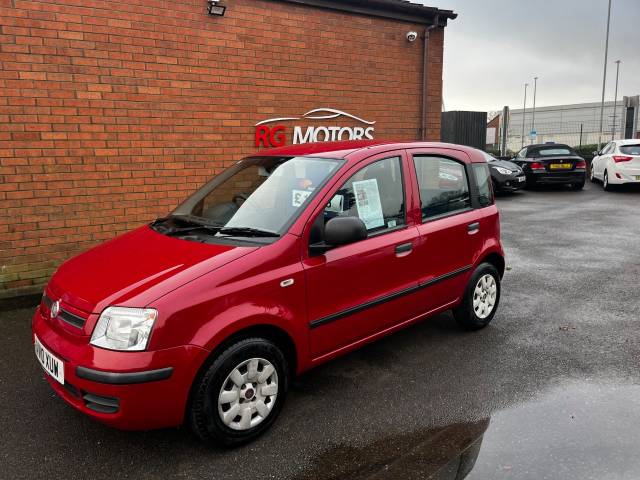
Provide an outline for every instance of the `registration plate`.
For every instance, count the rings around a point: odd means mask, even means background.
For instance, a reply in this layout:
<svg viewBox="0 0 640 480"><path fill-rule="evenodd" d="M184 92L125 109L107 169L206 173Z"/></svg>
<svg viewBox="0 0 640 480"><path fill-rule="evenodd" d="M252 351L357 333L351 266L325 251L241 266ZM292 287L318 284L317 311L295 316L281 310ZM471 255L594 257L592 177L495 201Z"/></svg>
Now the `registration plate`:
<svg viewBox="0 0 640 480"><path fill-rule="evenodd" d="M45 371L58 382L64 385L64 362L56 357L43 346L38 339L37 336L34 336L34 347L36 356Z"/></svg>
<svg viewBox="0 0 640 480"><path fill-rule="evenodd" d="M550 164L550 170L567 169L571 169L573 165L571 164L573 163L554 163Z"/></svg>
<svg viewBox="0 0 640 480"><path fill-rule="evenodd" d="M635 178L636 180L640 180L640 175L636 175Z"/></svg>
<svg viewBox="0 0 640 480"><path fill-rule="evenodd" d="M526 178L525 176L519 176L521 177L517 177L518 182L525 182Z"/></svg>

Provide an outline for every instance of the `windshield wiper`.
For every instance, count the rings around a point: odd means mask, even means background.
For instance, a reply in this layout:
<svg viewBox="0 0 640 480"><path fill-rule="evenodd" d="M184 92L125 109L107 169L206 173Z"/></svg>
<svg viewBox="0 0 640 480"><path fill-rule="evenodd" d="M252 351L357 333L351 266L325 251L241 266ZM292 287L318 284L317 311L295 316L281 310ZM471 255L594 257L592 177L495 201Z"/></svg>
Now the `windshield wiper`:
<svg viewBox="0 0 640 480"><path fill-rule="evenodd" d="M164 234L169 235L176 235L195 231L202 230L213 233L218 233L221 227L217 226L207 225L195 225L187 227L181 228L176 228L170 229Z"/></svg>
<svg viewBox="0 0 640 480"><path fill-rule="evenodd" d="M227 227L225 228L221 228L217 233L230 236L247 237L280 237L280 235L274 232L248 227Z"/></svg>

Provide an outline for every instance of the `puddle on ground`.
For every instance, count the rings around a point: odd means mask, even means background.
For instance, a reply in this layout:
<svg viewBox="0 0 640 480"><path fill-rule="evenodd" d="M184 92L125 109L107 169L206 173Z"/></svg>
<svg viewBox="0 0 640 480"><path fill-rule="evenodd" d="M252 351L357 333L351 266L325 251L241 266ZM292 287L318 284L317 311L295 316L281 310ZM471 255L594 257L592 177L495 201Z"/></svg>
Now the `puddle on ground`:
<svg viewBox="0 0 640 480"><path fill-rule="evenodd" d="M521 479L606 480L637 480L640 476L640 385L624 385L575 383L556 388L525 403L494 412L491 417L472 421L377 439L368 444L359 446L337 445L323 452L313 459L310 468L298 476L298 480L361 479L391 479L478 480Z"/></svg>

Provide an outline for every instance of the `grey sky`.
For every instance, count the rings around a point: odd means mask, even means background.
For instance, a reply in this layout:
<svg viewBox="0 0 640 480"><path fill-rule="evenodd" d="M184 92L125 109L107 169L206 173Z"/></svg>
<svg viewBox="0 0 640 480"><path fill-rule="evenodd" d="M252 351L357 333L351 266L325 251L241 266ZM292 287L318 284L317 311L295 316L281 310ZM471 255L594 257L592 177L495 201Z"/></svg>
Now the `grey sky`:
<svg viewBox="0 0 640 480"><path fill-rule="evenodd" d="M460 16L449 23L445 33L444 100L446 110L496 110L505 105L522 109L524 82L532 84L534 76L539 76L537 102L539 106L600 101L606 27L607 0L424 0L424 4L445 9L453 9ZM613 0L606 99L613 99L615 83L615 60L622 59L620 79L619 96L640 94L640 0Z"/></svg>

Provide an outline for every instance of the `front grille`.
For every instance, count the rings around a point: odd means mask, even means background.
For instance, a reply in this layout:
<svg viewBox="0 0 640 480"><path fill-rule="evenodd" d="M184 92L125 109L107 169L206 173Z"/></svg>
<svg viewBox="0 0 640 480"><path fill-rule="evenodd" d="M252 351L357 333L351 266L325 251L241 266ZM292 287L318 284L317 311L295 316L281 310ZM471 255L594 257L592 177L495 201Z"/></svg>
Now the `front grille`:
<svg viewBox="0 0 640 480"><path fill-rule="evenodd" d="M42 300L45 306L49 309L51 308L53 301L45 294L44 293Z"/></svg>
<svg viewBox="0 0 640 480"><path fill-rule="evenodd" d="M85 326L86 319L78 315L74 314L63 308L61 308L56 318L58 318L62 321L77 328L81 329ZM49 317L51 310L51 308L54 302L50 297L44 294L42 298L42 305L46 308L44 309L41 308L42 312L45 317Z"/></svg>
<svg viewBox="0 0 640 480"><path fill-rule="evenodd" d="M58 316L61 320L77 328L83 328L86 320L79 316L71 313L61 308Z"/></svg>

